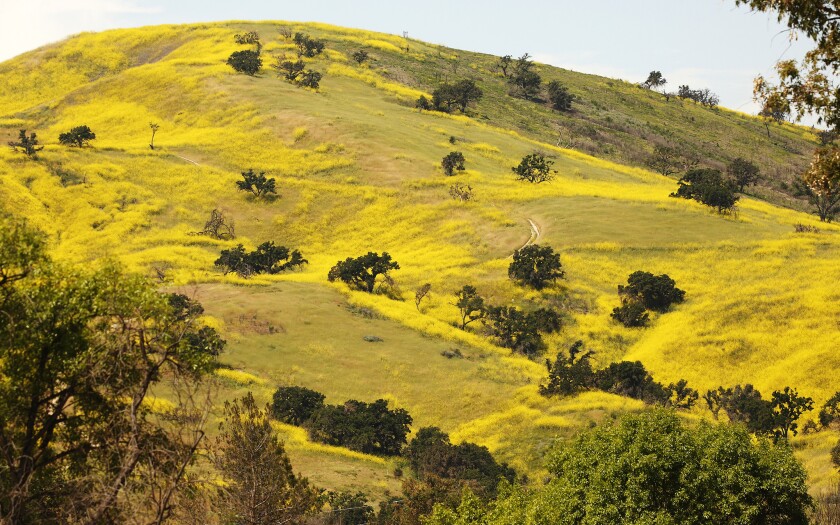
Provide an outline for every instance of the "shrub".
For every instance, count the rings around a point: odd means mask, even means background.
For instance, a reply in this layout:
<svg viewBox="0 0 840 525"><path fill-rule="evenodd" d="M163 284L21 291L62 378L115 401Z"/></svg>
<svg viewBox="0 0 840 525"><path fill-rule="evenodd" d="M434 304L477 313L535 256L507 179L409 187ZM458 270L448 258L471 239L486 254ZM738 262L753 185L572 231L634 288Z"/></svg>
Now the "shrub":
<svg viewBox="0 0 840 525"><path fill-rule="evenodd" d="M368 61L369 55L365 50L356 50L352 55L353 60L357 62L360 66L363 62Z"/></svg>
<svg viewBox="0 0 840 525"><path fill-rule="evenodd" d="M59 142L64 145L75 146L80 148L89 143L89 141L94 140L96 136L87 125L83 125L72 128L70 131L59 134Z"/></svg>
<svg viewBox="0 0 840 525"><path fill-rule="evenodd" d="M522 284L530 286L538 290L545 288L548 284L564 277L565 273L562 269L559 254L555 253L550 246L528 245L514 252L513 259L508 269L508 276Z"/></svg>
<svg viewBox="0 0 840 525"><path fill-rule="evenodd" d="M381 256L375 252L369 252L365 255L337 262L330 270L328 274L328 280L332 282L339 280L346 283L353 288L371 293L374 289L377 277L381 275L386 276L389 271L399 269L399 264L391 259L391 255L384 251Z"/></svg>
<svg viewBox="0 0 840 525"><path fill-rule="evenodd" d="M622 302L621 306L614 308L610 316L627 327L646 327L649 321L649 315L641 301L624 298Z"/></svg>
<svg viewBox="0 0 840 525"><path fill-rule="evenodd" d="M415 107L421 110L429 110L434 109L432 103L422 94L415 103Z"/></svg>
<svg viewBox="0 0 840 525"><path fill-rule="evenodd" d="M313 57L322 52L325 46L323 41L318 40L311 37L307 34L299 33L295 33L293 40L298 49L298 56Z"/></svg>
<svg viewBox="0 0 840 525"><path fill-rule="evenodd" d="M316 90L319 88L321 79L322 79L322 74L316 71L311 70L307 70L302 74L298 83L300 86Z"/></svg>
<svg viewBox="0 0 840 525"><path fill-rule="evenodd" d="M465 158L461 152L454 151L449 153L443 158L441 163L444 173L448 176L452 176L456 170L461 171L465 170L464 164L465 162Z"/></svg>
<svg viewBox="0 0 840 525"><path fill-rule="evenodd" d="M233 220L225 216L221 210L213 209L209 219L205 224L203 230L196 233L199 235L206 235L214 239L225 240L235 239L235 226Z"/></svg>
<svg viewBox="0 0 840 525"><path fill-rule="evenodd" d="M301 425L310 418L315 411L323 407L325 396L319 392L303 387L297 386L279 387L273 394L272 413L273 417L278 420L293 425Z"/></svg>
<svg viewBox="0 0 840 525"><path fill-rule="evenodd" d="M560 329L560 317L555 313L550 313L546 310L539 310L535 312L527 313L515 307L491 306L486 309L486 322L492 335L500 346L519 352L530 358L537 356L545 350L546 346L539 332L551 333Z"/></svg>
<svg viewBox="0 0 840 525"><path fill-rule="evenodd" d="M254 31L250 31L242 34L237 34L233 37L236 43L242 45L247 45L260 44L260 39L258 33Z"/></svg>
<svg viewBox="0 0 840 525"><path fill-rule="evenodd" d="M473 190L471 186L462 184L455 184L449 187L449 192L450 196L454 199L464 202L472 200L473 196Z"/></svg>
<svg viewBox="0 0 840 525"><path fill-rule="evenodd" d="M250 50L242 50L233 52L227 60L227 64L231 66L235 71L252 76L256 75L262 67L262 61L259 52Z"/></svg>
<svg viewBox="0 0 840 525"><path fill-rule="evenodd" d="M290 82L295 82L305 69L305 65L304 61L300 60L295 61L278 58L277 62L272 67L278 71L278 75L282 75L284 79Z"/></svg>
<svg viewBox="0 0 840 525"><path fill-rule="evenodd" d="M733 184L739 192L743 192L746 186L756 184L760 179L759 175L760 171L757 165L740 157L733 160L727 167L727 172Z"/></svg>
<svg viewBox="0 0 840 525"><path fill-rule="evenodd" d="M351 399L341 406L326 405L315 411L305 425L309 432L311 438L315 441L337 446L344 446L363 453L386 455L398 455L406 439L412 419L405 409L388 410L386 400L379 399L369 404Z"/></svg>
<svg viewBox="0 0 840 525"><path fill-rule="evenodd" d="M517 175L517 180L525 181L533 183L540 183L552 180L553 174L551 167L555 161L548 160L542 153L537 152L525 156L518 166L511 168L513 172Z"/></svg>
<svg viewBox="0 0 840 525"><path fill-rule="evenodd" d="M617 363L612 363L606 368L596 372L595 385L600 390L641 400L646 403L663 405L667 403L670 394L667 389L653 379L641 362L622 361Z"/></svg>
<svg viewBox="0 0 840 525"><path fill-rule="evenodd" d="M235 181L239 190L251 192L255 197L265 197L271 194L276 194L276 182L274 178L266 178L265 172L255 173L251 168L247 171L241 173L243 181Z"/></svg>
<svg viewBox="0 0 840 525"><path fill-rule="evenodd" d="M675 286L675 281L666 274L655 276L649 272L637 271L628 276L628 286L618 285L618 294L630 302L635 301L642 305L649 310L664 312L674 303L684 302L685 292Z"/></svg>

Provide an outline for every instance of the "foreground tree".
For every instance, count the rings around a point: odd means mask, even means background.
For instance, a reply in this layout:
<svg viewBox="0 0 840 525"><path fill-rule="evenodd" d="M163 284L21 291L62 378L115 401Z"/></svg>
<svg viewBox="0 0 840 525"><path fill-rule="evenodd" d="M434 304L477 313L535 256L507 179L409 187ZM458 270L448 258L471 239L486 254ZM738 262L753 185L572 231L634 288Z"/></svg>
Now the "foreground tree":
<svg viewBox="0 0 840 525"><path fill-rule="evenodd" d="M543 153L535 152L524 157L518 166L511 168L516 175L518 180L534 183L540 183L549 181L553 179L553 174L557 172L552 172L551 167L555 161L547 159Z"/></svg>
<svg viewBox="0 0 840 525"><path fill-rule="evenodd" d="M20 129L17 141L9 141L8 143L15 151L19 148L21 148L26 156L32 158L36 157L38 151L44 150L44 146L40 146L35 131L28 135L26 134L26 130Z"/></svg>
<svg viewBox="0 0 840 525"><path fill-rule="evenodd" d="M514 252L513 259L508 269L508 276L522 284L541 290L551 283L556 283L557 279L561 279L565 276L559 256L550 246L528 245Z"/></svg>
<svg viewBox="0 0 840 525"><path fill-rule="evenodd" d="M7 523L70 523L91 524L123 522L131 515L146 516L151 523L160 523L171 513L174 496L183 485L185 470L203 439L204 414L195 397L204 376L213 369L224 344L218 334L198 321L202 308L184 296L172 297L157 293L148 282L110 265L94 271L73 271L49 260L45 253L43 237L18 220L0 216L0 346L0 521ZM173 404L170 408L153 410L149 402L159 390L165 390Z"/></svg>
<svg viewBox="0 0 840 525"><path fill-rule="evenodd" d="M271 427L268 408L259 409L250 391L243 399L225 403L224 413L225 419L220 425L220 434L216 442L215 463L225 482L219 489L217 507L226 523L239 523L249 525L273 525L281 523L298 522L317 509L317 493L308 483L306 478L295 475L283 445Z"/></svg>
<svg viewBox="0 0 840 525"><path fill-rule="evenodd" d="M64 145L75 146L80 148L96 138L96 136L87 125L83 125L72 128L70 131L59 134L59 142Z"/></svg>
<svg viewBox="0 0 840 525"><path fill-rule="evenodd" d="M344 282L353 288L370 293L374 291L377 279L380 275L387 276L389 271L399 269L399 265L396 261L392 261L390 254L383 252L381 256L375 252L369 252L362 256L337 262L328 273L328 280L332 282L339 280Z"/></svg>
<svg viewBox="0 0 840 525"><path fill-rule="evenodd" d="M780 524L795 525L807 523L812 501L807 490L805 470L787 446L778 446L766 439L755 439L739 426L704 424L689 426L669 410L657 410L624 416L617 422L596 427L563 444L548 457L547 467L552 479L541 489L506 488L485 514L470 523L550 523L559 525L587 523L598 524L672 524L695 525L714 523L735 523L749 525Z"/></svg>

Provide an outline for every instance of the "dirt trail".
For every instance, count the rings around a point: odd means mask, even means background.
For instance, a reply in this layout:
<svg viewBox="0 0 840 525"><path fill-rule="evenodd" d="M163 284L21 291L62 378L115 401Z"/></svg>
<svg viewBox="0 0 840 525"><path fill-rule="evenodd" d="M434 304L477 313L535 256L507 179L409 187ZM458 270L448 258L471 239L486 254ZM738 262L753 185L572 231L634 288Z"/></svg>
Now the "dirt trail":
<svg viewBox="0 0 840 525"><path fill-rule="evenodd" d="M199 163L192 160L176 154L171 154L174 156L185 161L197 166L201 166L200 165Z"/></svg>
<svg viewBox="0 0 840 525"><path fill-rule="evenodd" d="M524 243L520 250L530 245L535 243L539 240L541 236L541 232L538 225L530 218L526 220L528 221L530 228L530 236L528 240ZM514 256L512 253L510 257Z"/></svg>

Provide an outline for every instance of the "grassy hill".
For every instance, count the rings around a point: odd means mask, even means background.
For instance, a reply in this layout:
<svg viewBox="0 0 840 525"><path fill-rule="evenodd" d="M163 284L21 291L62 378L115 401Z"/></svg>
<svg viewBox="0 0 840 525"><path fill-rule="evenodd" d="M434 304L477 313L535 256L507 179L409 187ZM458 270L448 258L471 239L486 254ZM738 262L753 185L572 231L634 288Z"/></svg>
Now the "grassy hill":
<svg viewBox="0 0 840 525"><path fill-rule="evenodd" d="M637 167L654 143L675 140L716 166L740 154L757 160L775 179L755 192L780 203L779 182L805 164L814 139L798 126L773 126L768 140L763 122L723 109L714 111L675 101L623 82L540 66L544 79L562 79L580 99L573 114L562 116L542 105L507 96L504 81L490 69L495 58L412 41L392 36L315 24L233 23L166 26L80 35L0 64L0 138L11 139L20 127L35 131L46 146L36 161L0 148L0 205L48 232L56 258L81 265L114 258L133 270L161 279L161 286L197 296L228 341L220 400L253 391L266 402L278 384L298 384L324 392L329 403L384 398L413 414L414 429L435 424L459 439L481 443L522 471L539 475L544 448L582 427L642 405L636 401L599 392L553 401L536 393L545 366L497 347L483 334L455 329L454 290L471 283L493 304L552 305L565 311L566 327L549 338L549 358L579 338L595 351L598 366L620 359L641 360L660 383L685 379L698 390L751 382L766 395L789 384L821 405L836 389L840 359L839 227L817 223L810 215L750 197L740 200L737 216L720 216L695 203L669 198L676 181ZM358 487L378 495L400 487L392 472L396 462L309 442L301 429L280 425L297 468L328 488ZM237 48L232 35L251 29L261 33L265 55L291 52L292 44L279 33L284 26L325 40L325 54L308 61L324 75L319 92L300 89L277 78L269 68L256 78L236 74L223 62ZM611 321L609 313L618 303L616 288L635 269L671 275L688 300L667 314L654 316L650 329L627 329ZM300 272L243 279L213 270L220 250L242 243L251 248L267 240L299 249L311 263ZM336 261L370 251L389 251L402 268L394 274L403 301L357 292L327 282L326 273ZM561 286L540 293L514 285L506 278L510 254L531 238L531 221L538 230L536 241L559 250L567 275ZM416 111L412 102L442 79L478 78L486 96L468 116ZM832 479L828 451L838 435L822 432L793 440L817 491ZM535 185L515 181L510 168L535 148L551 154L558 172L552 183ZM276 178L280 197L270 203L244 195L234 184L249 167ZM196 235L215 207L235 219L237 240L224 242ZM97 132L93 147L78 149L57 145L58 134L82 123ZM451 150L463 151L468 169L449 179L440 170L440 159ZM455 182L471 185L476 197L468 203L451 200L447 189ZM559 127L570 129L580 151L557 147ZM417 310L413 291L426 282L432 285L431 298ZM349 59L355 49L368 49L374 60L360 67ZM819 227L819 233L795 233L796 223ZM457 347L466 358L448 359L440 354ZM152 151L150 121L160 125ZM687 417L711 417L699 407ZM383 338L378 344L364 341L366 334Z"/></svg>

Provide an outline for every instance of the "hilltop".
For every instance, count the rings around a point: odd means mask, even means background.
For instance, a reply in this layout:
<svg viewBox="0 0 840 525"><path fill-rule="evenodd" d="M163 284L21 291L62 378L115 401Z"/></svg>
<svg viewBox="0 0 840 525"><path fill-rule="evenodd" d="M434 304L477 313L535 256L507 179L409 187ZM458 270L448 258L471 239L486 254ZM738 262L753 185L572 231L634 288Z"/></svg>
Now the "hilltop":
<svg viewBox="0 0 840 525"><path fill-rule="evenodd" d="M561 80L577 98L571 114L560 114L542 103L511 97L492 57L387 35L317 24L234 22L145 28L79 35L0 64L0 132L8 141L22 128L36 132L46 147L34 161L7 148L0 150L0 207L23 216L48 233L55 258L73 264L95 264L110 258L160 281L160 287L196 296L228 342L220 401L252 391L264 402L279 384L303 385L323 392L331 403L382 398L412 413L415 427L437 425L457 439L480 443L524 473L539 474L542 454L554 441L590 424L643 406L640 401L596 391L560 400L540 397L537 386L546 374L543 359L531 360L500 347L482 333L455 328L454 291L472 283L491 304L562 310L565 328L547 337L549 358L579 339L594 350L598 367L620 359L639 360L663 384L685 379L698 391L750 382L765 394L790 384L820 405L833 393L840 362L836 282L840 228L778 203L803 206L786 198L782 185L805 166L816 140L805 128L771 125L769 138L763 121L721 108L712 110L619 81L538 65L544 80ZM654 144L676 143L715 168L741 155L755 160L769 179L739 201L737 214L722 216L694 202L669 197L677 182L641 167ZM360 487L379 495L399 488L394 461L310 442L300 428L280 425L296 467L327 487ZM264 56L293 52L285 29L323 39L325 52L306 61L324 76L317 92L279 80L270 67L255 77L237 74L224 62L237 49L233 35L252 30L261 34ZM616 289L635 270L669 274L686 293L686 301L666 314L654 314L649 329L624 328L608 317L619 301ZM300 271L245 279L213 268L220 251L242 243L250 250L266 240L299 249L310 262ZM389 252L400 265L390 295L360 293L326 280L335 262L370 251ZM529 240L558 250L567 276L543 293L516 285L506 277L510 255ZM465 115L418 111L413 104L443 81L476 79L485 97ZM818 489L832 478L828 452L838 435L822 431L793 441ZM557 173L553 182L533 185L515 180L511 168L535 149L548 154ZM276 178L279 198L267 202L237 191L235 183L248 168ZM215 208L234 220L237 238L224 241L196 235ZM57 135L83 123L97 133L90 148L59 146ZM447 178L440 169L441 158L452 150L464 153L466 170ZM471 186L475 197L467 203L451 199L448 188L457 183ZM430 298L416 307L413 292L428 282ZM350 57L358 49L368 50L371 60L358 66ZM149 122L160 125L151 150ZM711 417L699 405L688 417ZM797 232L795 225L814 227L818 232ZM457 348L463 359L441 356Z"/></svg>

